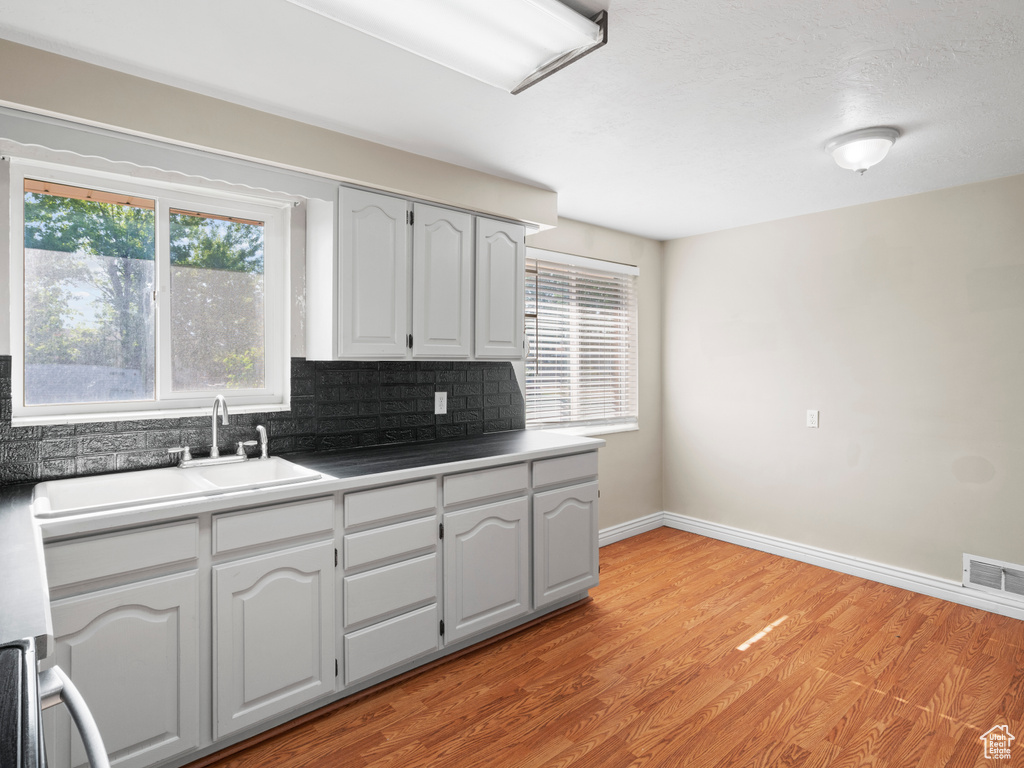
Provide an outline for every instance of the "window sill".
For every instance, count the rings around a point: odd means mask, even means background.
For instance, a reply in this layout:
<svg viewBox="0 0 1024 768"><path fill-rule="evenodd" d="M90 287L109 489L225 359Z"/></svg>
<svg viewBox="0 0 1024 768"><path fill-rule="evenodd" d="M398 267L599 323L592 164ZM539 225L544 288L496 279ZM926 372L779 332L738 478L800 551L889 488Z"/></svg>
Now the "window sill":
<svg viewBox="0 0 1024 768"><path fill-rule="evenodd" d="M592 425L572 427L557 427L545 426L527 427L527 429L534 430L541 430L561 434L579 436L597 436L625 432L638 431L639 427L637 422L629 423L601 425Z"/></svg>
<svg viewBox="0 0 1024 768"><path fill-rule="evenodd" d="M66 414L36 415L26 416L14 414L10 423L13 428L40 426L51 426L92 423L159 420L192 417L210 417L212 408L204 406L175 409L163 409L128 411L116 411ZM237 404L229 402L230 406L229 411L231 416L249 413L288 411L291 405L278 403L252 404Z"/></svg>

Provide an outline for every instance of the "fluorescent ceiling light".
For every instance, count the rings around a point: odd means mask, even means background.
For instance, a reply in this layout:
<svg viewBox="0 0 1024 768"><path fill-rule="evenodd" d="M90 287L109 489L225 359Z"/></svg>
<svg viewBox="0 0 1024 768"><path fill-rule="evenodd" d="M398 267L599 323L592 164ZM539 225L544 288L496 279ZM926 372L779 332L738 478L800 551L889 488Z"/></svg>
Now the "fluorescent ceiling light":
<svg viewBox="0 0 1024 768"><path fill-rule="evenodd" d="M841 168L853 170L861 174L884 158L900 134L897 129L889 127L875 127L855 131L835 138L826 144L825 150L830 153Z"/></svg>
<svg viewBox="0 0 1024 768"><path fill-rule="evenodd" d="M288 0L293 3L459 72L512 93L517 93L602 45L606 40L606 14L602 11L593 21L577 13L556 0Z"/></svg>

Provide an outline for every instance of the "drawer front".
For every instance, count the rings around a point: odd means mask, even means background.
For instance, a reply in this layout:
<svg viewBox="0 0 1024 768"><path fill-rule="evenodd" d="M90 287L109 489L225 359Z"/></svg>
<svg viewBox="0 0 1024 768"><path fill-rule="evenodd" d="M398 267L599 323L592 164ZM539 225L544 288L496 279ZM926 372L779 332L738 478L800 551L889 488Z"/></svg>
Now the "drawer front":
<svg viewBox="0 0 1024 768"><path fill-rule="evenodd" d="M344 523L347 528L385 521L436 508L437 497L436 480L427 480L347 494L344 498Z"/></svg>
<svg viewBox="0 0 1024 768"><path fill-rule="evenodd" d="M359 568L398 557L437 548L438 535L437 520L435 516L401 523L360 533L346 535L343 542L344 556L344 567L348 569Z"/></svg>
<svg viewBox="0 0 1024 768"><path fill-rule="evenodd" d="M596 477L598 473L598 456L596 451L549 459L533 461L533 487L537 488L559 484L568 484Z"/></svg>
<svg viewBox="0 0 1024 768"><path fill-rule="evenodd" d="M412 612L346 635L344 639L344 663L346 684L350 684L401 663L438 649L439 643L439 618L437 605L433 604Z"/></svg>
<svg viewBox="0 0 1024 768"><path fill-rule="evenodd" d="M280 505L241 512L216 515L213 520L213 553L217 554L314 535L319 533L332 535L334 526L334 505L332 497Z"/></svg>
<svg viewBox="0 0 1024 768"><path fill-rule="evenodd" d="M198 555L198 521L191 520L169 525L156 526L45 545L45 559L48 582L51 589L196 559Z"/></svg>
<svg viewBox="0 0 1024 768"><path fill-rule="evenodd" d="M376 569L366 573L345 577L343 606L346 628L416 606L437 598L438 560L436 553Z"/></svg>
<svg viewBox="0 0 1024 768"><path fill-rule="evenodd" d="M528 476L527 465L523 463L444 477L444 504L448 506L511 494L520 491L525 491L528 486Z"/></svg>

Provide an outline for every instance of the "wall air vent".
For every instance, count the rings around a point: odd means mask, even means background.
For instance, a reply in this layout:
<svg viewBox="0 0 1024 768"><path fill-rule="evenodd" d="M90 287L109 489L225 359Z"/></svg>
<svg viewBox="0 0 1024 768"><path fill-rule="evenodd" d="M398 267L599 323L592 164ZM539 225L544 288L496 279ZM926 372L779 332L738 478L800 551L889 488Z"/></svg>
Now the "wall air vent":
<svg viewBox="0 0 1024 768"><path fill-rule="evenodd" d="M1024 600L1024 565L1015 564L963 554L963 587L1004 595L1008 597Z"/></svg>

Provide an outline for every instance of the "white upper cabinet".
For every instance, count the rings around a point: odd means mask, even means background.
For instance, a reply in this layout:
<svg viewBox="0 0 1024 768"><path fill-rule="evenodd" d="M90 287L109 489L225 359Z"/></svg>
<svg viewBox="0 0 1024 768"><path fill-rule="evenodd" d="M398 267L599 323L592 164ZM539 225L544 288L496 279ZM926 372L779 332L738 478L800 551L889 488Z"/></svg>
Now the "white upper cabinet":
<svg viewBox="0 0 1024 768"><path fill-rule="evenodd" d="M408 307L408 243L407 200L346 188L342 188L340 198L340 230L341 252L339 321L342 357L379 358L404 357L407 349Z"/></svg>
<svg viewBox="0 0 1024 768"><path fill-rule="evenodd" d="M412 328L414 357L447 358L469 358L471 350L472 308L472 216L466 213L414 203Z"/></svg>
<svg viewBox="0 0 1024 768"><path fill-rule="evenodd" d="M476 239L476 293L475 354L476 358L499 359L521 359L523 354L525 270L525 230L524 226L477 217Z"/></svg>
<svg viewBox="0 0 1024 768"><path fill-rule="evenodd" d="M390 196L341 186L338 203L309 199L306 206L306 358L314 360L347 359L462 359L517 360L523 357L525 254L525 226Z"/></svg>

